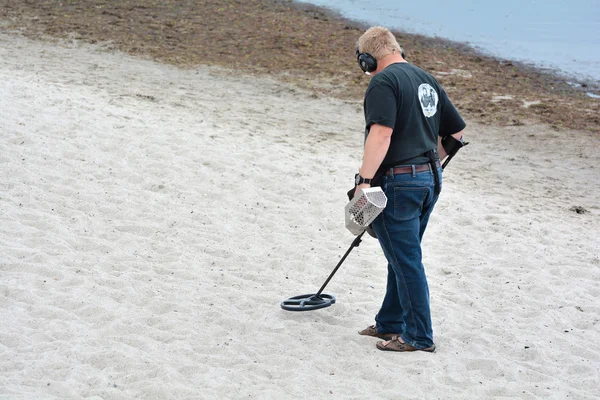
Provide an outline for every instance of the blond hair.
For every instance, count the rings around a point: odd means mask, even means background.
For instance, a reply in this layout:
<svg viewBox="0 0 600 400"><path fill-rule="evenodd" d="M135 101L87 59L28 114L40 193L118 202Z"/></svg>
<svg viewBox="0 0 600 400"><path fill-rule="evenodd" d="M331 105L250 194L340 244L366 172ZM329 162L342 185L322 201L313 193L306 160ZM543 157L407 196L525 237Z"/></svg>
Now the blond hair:
<svg viewBox="0 0 600 400"><path fill-rule="evenodd" d="M402 49L395 37L387 28L380 26L375 26L368 29L358 40L358 48L361 53L370 53L377 61L384 57L395 52L402 53Z"/></svg>

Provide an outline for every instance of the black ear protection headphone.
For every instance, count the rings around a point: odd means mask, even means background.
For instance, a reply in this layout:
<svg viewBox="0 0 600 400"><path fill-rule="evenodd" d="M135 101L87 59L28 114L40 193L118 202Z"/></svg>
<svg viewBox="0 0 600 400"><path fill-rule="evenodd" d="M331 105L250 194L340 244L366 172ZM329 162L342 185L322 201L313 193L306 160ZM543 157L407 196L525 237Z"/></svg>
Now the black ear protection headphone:
<svg viewBox="0 0 600 400"><path fill-rule="evenodd" d="M358 44L356 47L356 54L358 63L360 67L364 73L369 75L377 69L377 60L373 56L368 53L361 53L359 50ZM404 59L405 57L405 53L401 45L401 54Z"/></svg>
<svg viewBox="0 0 600 400"><path fill-rule="evenodd" d="M356 54L358 63L360 67L365 74L369 74L377 69L377 60L373 56L368 53L361 53L359 50L358 44L356 47Z"/></svg>

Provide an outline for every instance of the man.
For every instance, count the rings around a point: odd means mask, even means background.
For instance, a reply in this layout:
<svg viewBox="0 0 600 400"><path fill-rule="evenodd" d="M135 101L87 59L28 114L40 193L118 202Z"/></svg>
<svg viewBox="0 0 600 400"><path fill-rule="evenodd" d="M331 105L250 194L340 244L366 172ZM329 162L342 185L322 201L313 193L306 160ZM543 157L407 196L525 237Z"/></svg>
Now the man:
<svg viewBox="0 0 600 400"><path fill-rule="evenodd" d="M376 323L358 333L385 339L377 343L377 349L389 351L435 351L430 313L429 291L421 255L421 240L442 186L442 169L440 163L447 155L446 148L454 154L462 145L462 131L466 125L435 78L405 60L403 50L391 32L383 27L371 27L358 39L357 56L360 67L372 77L364 97L364 110L366 126L363 162L356 177L356 191L373 185L382 187L388 199L387 208L371 223L388 263L387 290L380 309L375 318Z"/></svg>

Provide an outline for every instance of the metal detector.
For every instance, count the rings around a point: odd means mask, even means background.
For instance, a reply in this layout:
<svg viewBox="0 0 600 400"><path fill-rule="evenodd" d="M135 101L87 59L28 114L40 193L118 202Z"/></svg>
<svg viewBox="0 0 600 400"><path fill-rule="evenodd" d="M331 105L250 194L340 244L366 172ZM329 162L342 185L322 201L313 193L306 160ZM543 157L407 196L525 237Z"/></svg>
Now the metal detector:
<svg viewBox="0 0 600 400"><path fill-rule="evenodd" d="M346 222L346 226L356 237L353 242L317 293L295 296L281 302L281 308L290 311L309 311L327 307L335 303L335 296L321 293L354 247L358 247L364 234L371 223L385 208L388 200L380 187L364 188L345 206ZM462 140L455 140L458 144L454 143L442 166L443 171L447 165L460 149L470 143Z"/></svg>
<svg viewBox="0 0 600 400"><path fill-rule="evenodd" d="M328 307L335 303L335 296L322 293L327 285L354 247L358 247L367 228L371 223L385 208L388 200L380 187L363 188L345 207L345 225L356 237L346 252L318 291L318 293L295 296L281 302L281 308L288 311L309 311Z"/></svg>

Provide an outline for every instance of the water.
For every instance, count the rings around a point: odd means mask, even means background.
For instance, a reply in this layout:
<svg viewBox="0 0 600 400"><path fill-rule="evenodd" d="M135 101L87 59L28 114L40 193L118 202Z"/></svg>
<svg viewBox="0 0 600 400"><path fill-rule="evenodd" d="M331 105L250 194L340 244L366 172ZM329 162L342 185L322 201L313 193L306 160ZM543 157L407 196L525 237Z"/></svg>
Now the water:
<svg viewBox="0 0 600 400"><path fill-rule="evenodd" d="M479 50L497 57L530 63L542 68L554 69L577 80L592 80L600 83L600 0L508 0L498 1L464 0L453 1L445 0L413 1L403 0L308 0L307 2L336 10L348 18L372 24L384 25L392 29L444 38L469 44Z"/></svg>

